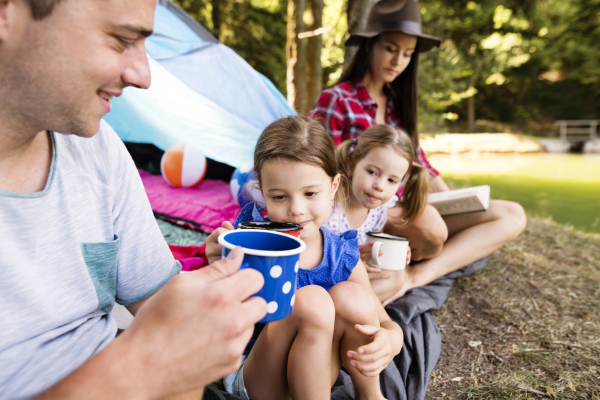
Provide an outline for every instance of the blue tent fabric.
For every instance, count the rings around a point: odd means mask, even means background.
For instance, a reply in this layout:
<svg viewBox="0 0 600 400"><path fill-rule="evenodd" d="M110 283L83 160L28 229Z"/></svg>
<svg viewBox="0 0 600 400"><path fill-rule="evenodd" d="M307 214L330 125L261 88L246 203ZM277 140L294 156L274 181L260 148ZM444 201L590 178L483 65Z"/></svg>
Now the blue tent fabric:
<svg viewBox="0 0 600 400"><path fill-rule="evenodd" d="M113 110L105 118L115 129L123 141L142 143L151 143L164 150L176 144L192 145L202 150L206 157L237 167L253 161L253 149L261 130L219 106L209 99L190 88L154 60L149 60L153 81L149 90L128 90L120 97L113 100Z"/></svg>
<svg viewBox="0 0 600 400"><path fill-rule="evenodd" d="M113 109L104 117L124 141L153 144L164 151L176 144L185 144L200 148L209 158L237 167L252 161L253 150L259 135L268 124L284 116L296 114L284 97L266 77L256 71L231 49L220 43L204 28L177 6L166 0L160 0L156 10L154 32L145 42L152 76L152 84L148 90L127 88L119 98L112 99Z"/></svg>
<svg viewBox="0 0 600 400"><path fill-rule="evenodd" d="M237 62L240 58L233 50L222 44L215 44L207 46L181 57L159 61L168 71L177 76L192 89L209 98L228 111L239 116L262 131L267 125L281 116L277 101L257 72L249 64Z"/></svg>

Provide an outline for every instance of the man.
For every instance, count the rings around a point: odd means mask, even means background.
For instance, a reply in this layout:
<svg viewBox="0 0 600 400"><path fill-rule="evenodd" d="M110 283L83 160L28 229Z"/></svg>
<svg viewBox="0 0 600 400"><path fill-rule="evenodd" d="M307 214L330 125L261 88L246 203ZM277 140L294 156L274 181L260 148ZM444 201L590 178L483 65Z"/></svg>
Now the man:
<svg viewBox="0 0 600 400"><path fill-rule="evenodd" d="M239 249L225 259L197 272L179 276L180 265L174 261L156 225L134 165L116 134L101 118L110 110L112 96L119 96L127 86L145 89L150 86L150 74L143 43L152 30L156 0L0 0L0 399L34 398L158 398L197 389L235 370L256 321L266 314L266 302L250 296L261 288L263 280L257 271L238 271L243 255ZM116 301L127 306L136 317L132 325L115 340L116 325L109 313Z"/></svg>

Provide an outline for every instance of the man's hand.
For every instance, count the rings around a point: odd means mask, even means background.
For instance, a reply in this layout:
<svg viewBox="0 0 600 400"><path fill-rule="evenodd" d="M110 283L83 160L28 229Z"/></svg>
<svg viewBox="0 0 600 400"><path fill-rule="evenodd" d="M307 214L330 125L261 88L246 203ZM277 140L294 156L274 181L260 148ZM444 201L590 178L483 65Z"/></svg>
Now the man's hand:
<svg viewBox="0 0 600 400"><path fill-rule="evenodd" d="M223 233L234 229L232 224L228 221L224 221L221 228L218 228L210 234L206 241L205 254L210 265L211 264L220 259L221 259L222 247L218 242L218 237Z"/></svg>
<svg viewBox="0 0 600 400"><path fill-rule="evenodd" d="M204 268L190 273L176 275L161 289L148 299L140 308L132 325L103 350L62 381L41 395L39 399L115 398L159 398L200 388L236 370L240 365L242 353L253 332L254 324L266 315L266 303L263 299L251 296L260 290L264 283L262 275L257 270L247 269L239 271L243 258L243 251L238 247L231 252L228 257Z"/></svg>
<svg viewBox="0 0 600 400"><path fill-rule="evenodd" d="M243 251L238 247L232 251L228 257L200 270L175 277L140 309L133 324L122 334L140 354L150 362L148 366L158 373L157 379L165 384L164 389L176 393L203 386L234 371L239 367L241 355L253 332L254 324L266 315L266 301L257 297L248 297L258 292L265 282L258 271L247 269L237 272L243 259Z"/></svg>

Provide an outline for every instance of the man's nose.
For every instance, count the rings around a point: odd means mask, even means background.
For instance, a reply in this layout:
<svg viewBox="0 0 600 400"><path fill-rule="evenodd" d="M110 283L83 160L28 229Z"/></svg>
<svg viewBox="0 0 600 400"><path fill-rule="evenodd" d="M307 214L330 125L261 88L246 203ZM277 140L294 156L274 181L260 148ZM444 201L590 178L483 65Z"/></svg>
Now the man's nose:
<svg viewBox="0 0 600 400"><path fill-rule="evenodd" d="M148 60L144 46L136 46L122 75L122 79L126 86L131 86L143 89L148 89L151 83L151 75Z"/></svg>

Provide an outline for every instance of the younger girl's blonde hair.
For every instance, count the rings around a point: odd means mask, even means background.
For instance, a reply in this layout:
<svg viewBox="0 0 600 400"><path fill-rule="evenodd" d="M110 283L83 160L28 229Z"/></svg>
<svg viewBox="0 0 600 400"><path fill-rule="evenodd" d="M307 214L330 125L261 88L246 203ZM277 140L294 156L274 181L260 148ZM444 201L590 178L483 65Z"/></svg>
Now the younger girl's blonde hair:
<svg viewBox="0 0 600 400"><path fill-rule="evenodd" d="M335 145L331 137L323 126L317 120L302 116L290 116L274 121L261 134L255 147L254 158L254 170L259 186L262 180L261 171L264 163L270 160L285 160L310 164L320 168L333 180L337 176L338 172L336 160ZM341 202L340 194L348 192L347 182L342 179L334 200L336 205Z"/></svg>
<svg viewBox="0 0 600 400"><path fill-rule="evenodd" d="M402 196L398 203L404 209L403 220L405 225L412 223L417 217L421 215L426 205L429 188L429 174L427 169L418 164L412 140L404 131L396 129L388 125L378 124L368 129L358 138L344 141L338 148L336 152L336 160L342 179L348 182L348 191L343 193L346 202L350 195L351 177L352 173L357 164L371 151L377 148L388 147L407 160L411 166L402 180L403 184Z"/></svg>

